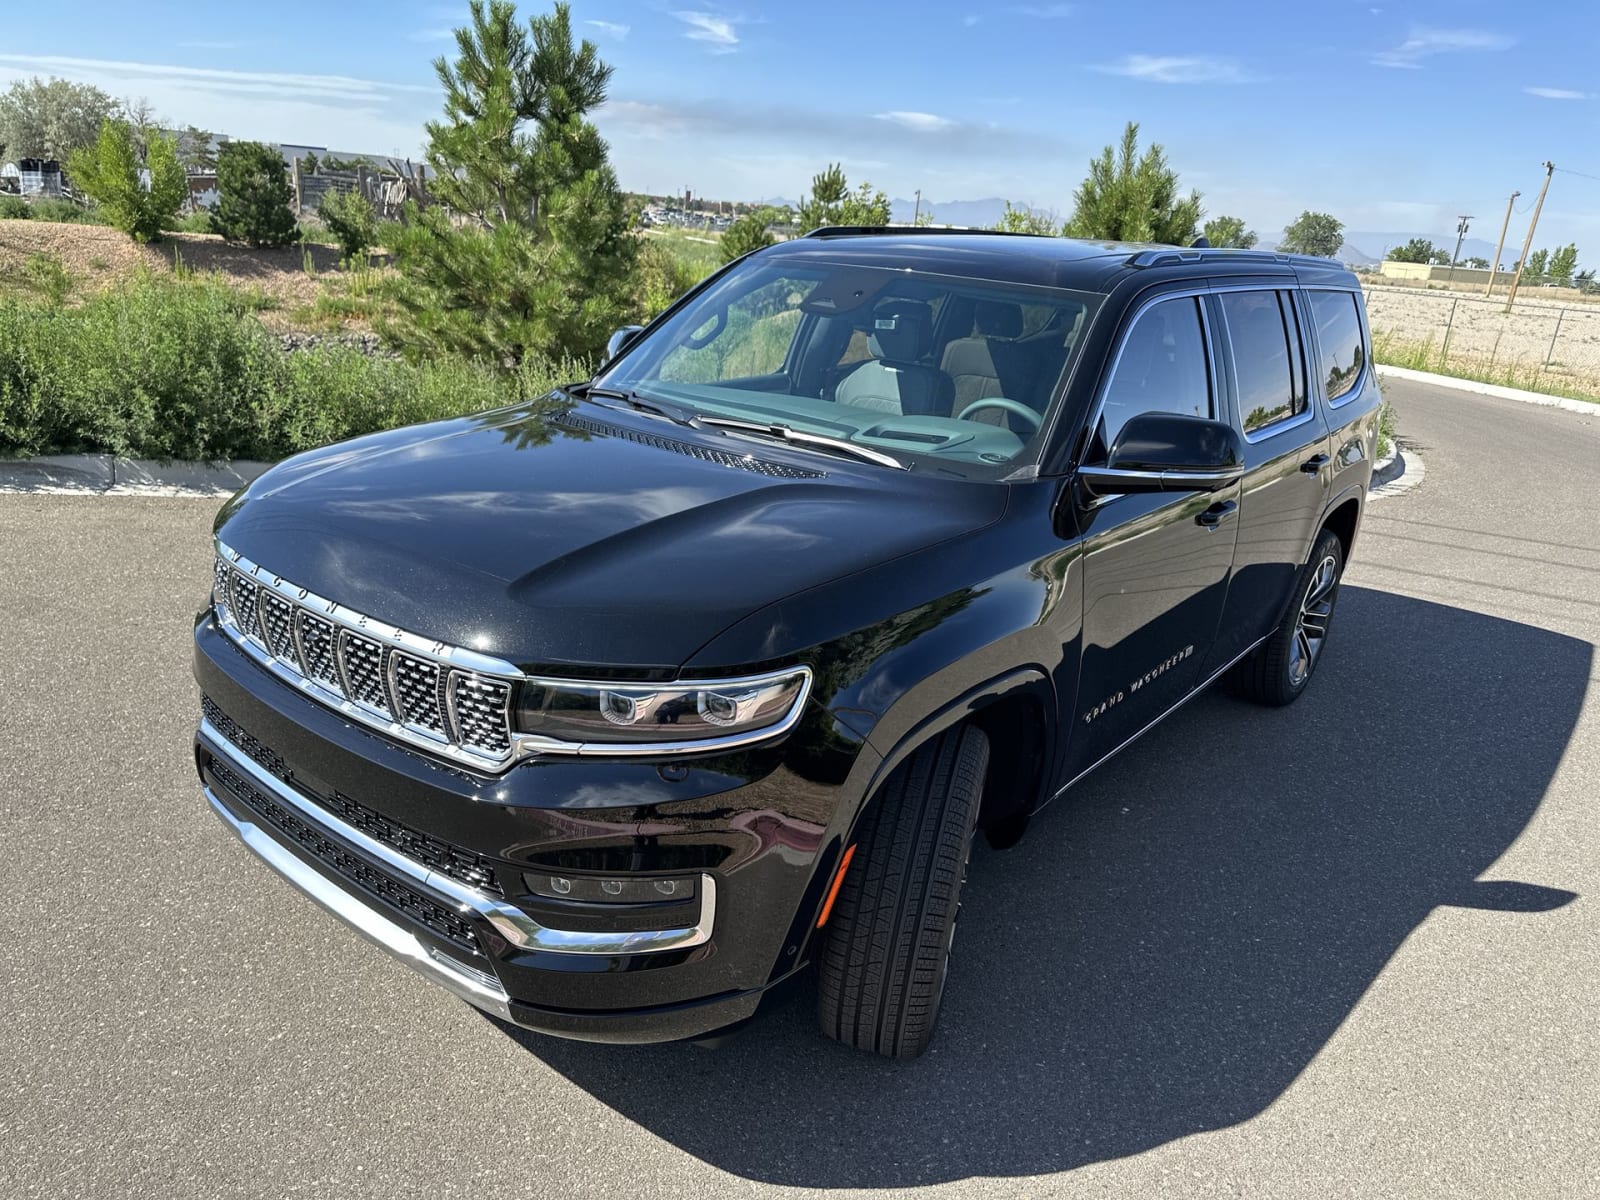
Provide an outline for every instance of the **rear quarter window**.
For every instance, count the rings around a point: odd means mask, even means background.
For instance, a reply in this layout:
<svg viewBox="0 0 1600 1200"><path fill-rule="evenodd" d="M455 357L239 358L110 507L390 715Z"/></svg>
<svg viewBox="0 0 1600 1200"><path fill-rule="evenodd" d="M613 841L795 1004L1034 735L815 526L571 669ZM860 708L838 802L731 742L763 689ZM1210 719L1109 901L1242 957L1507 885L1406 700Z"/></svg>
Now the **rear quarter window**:
<svg viewBox="0 0 1600 1200"><path fill-rule="evenodd" d="M1335 291L1309 291L1308 296L1317 330L1317 339L1321 357L1321 370L1326 396L1330 403L1336 403L1350 392L1360 377L1368 356L1363 337L1356 297L1352 293Z"/></svg>

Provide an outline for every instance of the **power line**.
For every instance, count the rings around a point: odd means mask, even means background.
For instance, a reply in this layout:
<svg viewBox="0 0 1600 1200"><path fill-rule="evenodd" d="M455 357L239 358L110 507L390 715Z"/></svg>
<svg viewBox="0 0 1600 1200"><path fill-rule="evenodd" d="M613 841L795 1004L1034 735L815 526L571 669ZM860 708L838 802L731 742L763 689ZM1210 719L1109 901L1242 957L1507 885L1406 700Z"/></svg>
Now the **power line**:
<svg viewBox="0 0 1600 1200"><path fill-rule="evenodd" d="M1600 176L1592 175L1574 170L1569 168L1555 168L1563 173L1576 176L1590 180L1600 182Z"/></svg>

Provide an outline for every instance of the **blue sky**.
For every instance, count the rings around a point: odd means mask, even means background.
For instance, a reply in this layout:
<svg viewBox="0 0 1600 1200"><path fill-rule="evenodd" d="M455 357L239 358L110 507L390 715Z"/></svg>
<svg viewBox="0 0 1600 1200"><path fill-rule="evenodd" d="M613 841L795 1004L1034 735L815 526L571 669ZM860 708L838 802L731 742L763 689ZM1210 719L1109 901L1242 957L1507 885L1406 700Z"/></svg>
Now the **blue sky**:
<svg viewBox="0 0 1600 1200"><path fill-rule="evenodd" d="M712 4L706 0L574 0L574 19L616 68L610 105L596 114L625 187L742 198L796 197L830 158L899 197L920 189L932 201L1001 196L1065 214L1088 158L1135 118L1203 197L1208 213L1233 213L1266 232L1310 207L1331 211L1353 230L1418 230L1445 240L1460 213L1474 214L1472 236L1493 240L1513 188L1524 211L1540 185L1542 160L1600 177L1600 12L1592 0L1357 2L1342 0L1267 3L1086 0L1006 4L922 0L909 4L841 2ZM221 4L83 0L70 4L12 5L0 29L0 82L36 73L90 80L118 96L148 96L163 115L242 137L416 155L439 100L429 60L446 50L467 6L371 0ZM1576 241L1600 258L1600 180L1557 171L1536 242Z"/></svg>

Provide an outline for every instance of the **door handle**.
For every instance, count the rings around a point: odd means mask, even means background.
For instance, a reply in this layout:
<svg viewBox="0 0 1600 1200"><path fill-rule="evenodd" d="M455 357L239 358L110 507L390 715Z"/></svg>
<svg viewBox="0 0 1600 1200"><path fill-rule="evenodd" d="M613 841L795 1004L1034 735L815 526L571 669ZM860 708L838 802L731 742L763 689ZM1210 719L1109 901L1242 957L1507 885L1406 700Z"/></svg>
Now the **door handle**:
<svg viewBox="0 0 1600 1200"><path fill-rule="evenodd" d="M1195 519L1197 524L1210 531L1215 531L1224 521L1233 516L1237 512L1238 506L1237 502L1231 500L1215 504L1197 515Z"/></svg>
<svg viewBox="0 0 1600 1200"><path fill-rule="evenodd" d="M1322 468L1328 465L1331 460L1331 456L1325 453L1321 453L1314 456L1301 464L1300 471L1313 475L1319 474Z"/></svg>

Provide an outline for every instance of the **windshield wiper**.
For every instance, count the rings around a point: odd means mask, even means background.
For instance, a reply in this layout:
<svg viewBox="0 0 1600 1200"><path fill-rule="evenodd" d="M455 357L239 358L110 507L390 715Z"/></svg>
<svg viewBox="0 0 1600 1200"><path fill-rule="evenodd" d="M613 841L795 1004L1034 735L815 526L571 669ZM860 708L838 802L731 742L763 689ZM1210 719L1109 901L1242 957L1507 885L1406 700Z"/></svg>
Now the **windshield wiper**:
<svg viewBox="0 0 1600 1200"><path fill-rule="evenodd" d="M839 451L876 464L908 471L909 466L888 453L860 445L843 438L799 430L783 423L771 423L710 416L697 418L703 424L776 439L792 445Z"/></svg>
<svg viewBox="0 0 1600 1200"><path fill-rule="evenodd" d="M644 397L633 391L600 387L586 384L571 390L582 398L589 399L601 398L619 401L627 404L636 410L662 416L680 425L693 428L702 426L702 420L690 409L666 402Z"/></svg>

